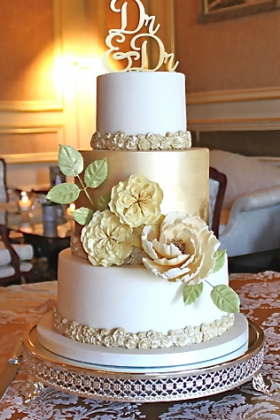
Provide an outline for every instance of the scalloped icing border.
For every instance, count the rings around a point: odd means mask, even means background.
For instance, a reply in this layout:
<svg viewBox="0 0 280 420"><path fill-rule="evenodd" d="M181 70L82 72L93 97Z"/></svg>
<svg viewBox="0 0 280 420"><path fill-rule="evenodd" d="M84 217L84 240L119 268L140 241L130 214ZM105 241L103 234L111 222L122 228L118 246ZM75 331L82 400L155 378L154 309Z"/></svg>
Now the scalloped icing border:
<svg viewBox="0 0 280 420"><path fill-rule="evenodd" d="M172 133L169 132L164 136L152 133L135 135L127 135L123 132L118 132L115 134L108 133L102 134L97 131L92 136L90 144L93 150L126 150L131 151L135 150L144 151L182 150L186 150L191 148L192 142L191 133L188 131L180 131Z"/></svg>
<svg viewBox="0 0 280 420"><path fill-rule="evenodd" d="M208 341L225 333L234 323L234 314L226 314L221 319L208 323L201 324L200 326L187 326L181 329L168 331L167 335L151 330L146 332L132 333L126 332L123 328L105 329L92 328L88 326L79 324L79 323L62 318L58 312L56 307L53 308L53 326L58 333L70 339L83 343L95 345L101 345L107 347L119 347L131 349L137 348L142 349L168 348L173 347L181 347Z"/></svg>

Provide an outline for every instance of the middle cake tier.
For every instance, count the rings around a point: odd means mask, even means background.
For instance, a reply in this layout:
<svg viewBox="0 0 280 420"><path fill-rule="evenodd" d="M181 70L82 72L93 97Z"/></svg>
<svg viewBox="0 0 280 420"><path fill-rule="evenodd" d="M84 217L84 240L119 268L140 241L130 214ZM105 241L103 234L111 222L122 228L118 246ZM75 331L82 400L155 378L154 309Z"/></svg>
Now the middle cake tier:
<svg viewBox="0 0 280 420"><path fill-rule="evenodd" d="M104 183L96 189L88 189L88 192L93 200L95 207L98 198L102 195L109 193L114 185L128 178L133 174L142 175L146 177L151 181L158 183L163 191L163 200L161 206L161 212L164 214L175 211L185 212L191 215L196 215L208 222L209 188L209 153L208 149L200 148L191 148L191 149L179 151L175 150L167 151L124 151L106 150L82 151L85 169L92 161L107 159L108 165L108 176ZM89 202L85 194L81 193L76 203L77 207L89 207Z"/></svg>

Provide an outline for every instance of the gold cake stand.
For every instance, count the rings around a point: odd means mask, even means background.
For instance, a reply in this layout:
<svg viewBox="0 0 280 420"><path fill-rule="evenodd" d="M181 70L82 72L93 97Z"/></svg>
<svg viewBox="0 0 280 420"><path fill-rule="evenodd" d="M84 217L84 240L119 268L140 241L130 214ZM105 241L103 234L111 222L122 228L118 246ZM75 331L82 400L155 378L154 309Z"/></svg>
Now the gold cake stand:
<svg viewBox="0 0 280 420"><path fill-rule="evenodd" d="M264 357L264 334L261 328L249 320L249 341L248 350L241 356L223 363L193 370L181 368L177 371L156 373L142 372L133 373L119 371L115 372L107 368L73 361L53 354L41 346L37 339L36 324L29 326L24 333L23 342L24 348L22 361L29 373L26 388L25 402L38 396L45 386L81 397L111 401L132 402L162 402L195 399L220 393L230 390L251 380L254 389L265 393L269 393L260 373Z"/></svg>

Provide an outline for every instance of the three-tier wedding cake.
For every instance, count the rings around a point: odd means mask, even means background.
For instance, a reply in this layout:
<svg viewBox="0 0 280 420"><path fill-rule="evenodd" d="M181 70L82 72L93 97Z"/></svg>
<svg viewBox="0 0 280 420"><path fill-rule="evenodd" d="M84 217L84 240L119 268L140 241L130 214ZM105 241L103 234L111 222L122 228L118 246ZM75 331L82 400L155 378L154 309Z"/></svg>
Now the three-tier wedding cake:
<svg viewBox="0 0 280 420"><path fill-rule="evenodd" d="M75 184L60 184L50 191L48 198L59 203L76 202L74 217L77 223L76 231L71 240L71 248L61 252L59 257L57 305L54 312L44 317L38 326L39 342L50 351L68 358L94 364L121 367L158 367L207 362L211 360L240 354L246 348L248 337L246 319L238 313L239 301L234 291L229 287L226 252L219 249L220 243L208 227L209 166L207 149L191 148L191 139L186 122L185 75L172 71L134 71L131 65L123 72L113 72L97 77L97 129L91 140L92 151L79 152L67 146L60 146L59 163L62 173L75 177ZM173 55L161 51L159 61L168 62L169 69L175 70L176 65L172 66ZM112 53L113 38L121 32L115 30L108 35L107 45ZM141 61L140 70L144 70L145 64Z"/></svg>

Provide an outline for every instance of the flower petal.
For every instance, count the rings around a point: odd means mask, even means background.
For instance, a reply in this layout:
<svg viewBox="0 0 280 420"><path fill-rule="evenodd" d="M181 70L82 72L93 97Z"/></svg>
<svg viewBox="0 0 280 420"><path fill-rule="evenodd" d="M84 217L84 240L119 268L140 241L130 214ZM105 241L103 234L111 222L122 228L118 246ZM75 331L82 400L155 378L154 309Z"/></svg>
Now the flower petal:
<svg viewBox="0 0 280 420"><path fill-rule="evenodd" d="M152 271L155 275L163 278L170 281L175 281L180 278L189 273L190 269L188 267L182 270L181 268L169 268L169 266L160 266L153 261L145 258L143 258L143 262L146 268L147 268Z"/></svg>
<svg viewBox="0 0 280 420"><path fill-rule="evenodd" d="M107 267L114 265L121 265L131 252L133 243L133 233L131 228L127 225L123 225L114 214L109 209L102 212L95 212L90 223L83 228L81 234L81 239L84 249L88 255L88 260L95 266L101 265Z"/></svg>
<svg viewBox="0 0 280 420"><path fill-rule="evenodd" d="M165 216L159 227L154 231L151 226L144 227L141 239L143 248L149 258L143 258L144 265L156 275L171 281L176 281L193 282L196 284L213 272L215 261L214 255L220 244L211 231L209 231L207 224L199 218L190 216L184 213L172 212Z"/></svg>
<svg viewBox="0 0 280 420"><path fill-rule="evenodd" d="M155 223L159 218L161 213L160 210L160 205L164 194L158 184L149 180L145 177L140 175L132 175L125 182L121 182L111 189L111 200L109 204L110 210L115 213L122 223L127 224L133 228L152 223Z"/></svg>

